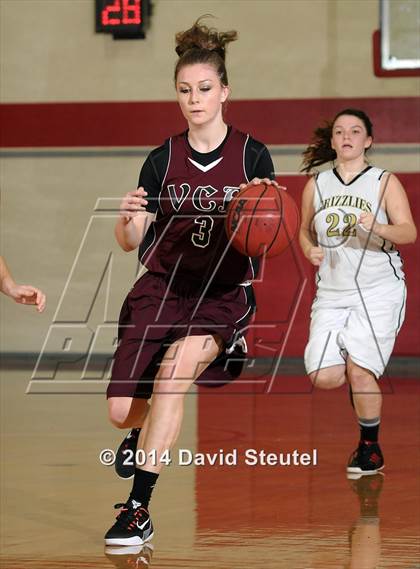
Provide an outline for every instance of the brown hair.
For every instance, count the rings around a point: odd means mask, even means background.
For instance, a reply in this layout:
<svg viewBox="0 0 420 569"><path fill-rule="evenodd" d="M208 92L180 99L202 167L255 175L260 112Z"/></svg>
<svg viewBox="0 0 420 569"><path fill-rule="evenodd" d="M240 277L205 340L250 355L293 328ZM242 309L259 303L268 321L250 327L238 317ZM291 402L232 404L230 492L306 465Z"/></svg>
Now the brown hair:
<svg viewBox="0 0 420 569"><path fill-rule="evenodd" d="M327 121L323 127L319 127L314 131L314 135L311 143L303 153L303 166L301 170L308 173L315 167L334 160L337 156L335 151L331 146L331 140L333 127L336 121L340 116L349 115L359 118L364 124L368 136L373 137L373 125L366 113L360 110L350 108L339 112L332 121Z"/></svg>
<svg viewBox="0 0 420 569"><path fill-rule="evenodd" d="M176 34L176 53L180 56L175 68L174 80L176 84L177 75L182 67L199 63L209 64L213 66L221 81L224 86L228 85L227 73L225 63L225 56L226 46L228 43L236 40L238 35L236 31L219 32L214 28L210 28L200 22L205 16L201 16L193 25L190 29Z"/></svg>

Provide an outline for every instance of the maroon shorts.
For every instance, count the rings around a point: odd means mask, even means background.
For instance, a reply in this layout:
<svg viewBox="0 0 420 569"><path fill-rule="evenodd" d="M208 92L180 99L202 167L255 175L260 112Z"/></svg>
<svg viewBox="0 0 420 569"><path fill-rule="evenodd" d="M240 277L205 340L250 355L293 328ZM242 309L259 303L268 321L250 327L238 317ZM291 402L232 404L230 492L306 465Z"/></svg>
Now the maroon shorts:
<svg viewBox="0 0 420 569"><path fill-rule="evenodd" d="M222 286L214 285L202 294L199 286L186 281L169 284L162 276L148 272L137 281L128 295L122 307L119 322L118 336L119 344L114 356L112 375L107 392L107 397L123 397L150 398L153 392L153 382L164 354L170 345L176 341L187 336L217 334L222 338L226 346L231 345L241 330L246 327L255 309L254 297L251 286ZM243 355L235 354L228 356L223 352L201 375L196 383L222 385L239 375L241 367L238 362L244 359Z"/></svg>

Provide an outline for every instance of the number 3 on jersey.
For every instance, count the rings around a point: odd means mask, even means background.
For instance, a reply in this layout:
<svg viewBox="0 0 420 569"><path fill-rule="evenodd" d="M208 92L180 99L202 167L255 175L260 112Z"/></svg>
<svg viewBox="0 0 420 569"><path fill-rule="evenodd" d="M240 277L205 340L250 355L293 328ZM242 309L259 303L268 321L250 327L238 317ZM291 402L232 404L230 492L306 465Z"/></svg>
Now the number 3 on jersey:
<svg viewBox="0 0 420 569"><path fill-rule="evenodd" d="M213 227L214 221L212 217L208 216L202 216L194 219L194 223L199 225L198 232L194 232L191 237L192 242L195 246L203 248L207 247L210 241L211 232Z"/></svg>

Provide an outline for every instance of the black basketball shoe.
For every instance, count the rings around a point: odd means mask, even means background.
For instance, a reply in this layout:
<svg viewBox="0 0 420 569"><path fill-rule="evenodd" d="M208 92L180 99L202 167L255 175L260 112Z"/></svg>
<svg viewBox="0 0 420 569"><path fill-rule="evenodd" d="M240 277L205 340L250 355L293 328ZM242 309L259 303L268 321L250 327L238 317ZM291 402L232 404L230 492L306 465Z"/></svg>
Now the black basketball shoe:
<svg viewBox="0 0 420 569"><path fill-rule="evenodd" d="M227 384L240 376L247 361L247 354L248 350L245 338L243 335L239 335L207 368L199 377L195 382L197 385L208 387L219 387Z"/></svg>
<svg viewBox="0 0 420 569"><path fill-rule="evenodd" d="M114 467L116 472L120 478L128 479L134 476L135 468L137 445L141 428L133 428L126 436L117 450Z"/></svg>
<svg viewBox="0 0 420 569"><path fill-rule="evenodd" d="M350 456L347 468L347 473L359 474L362 475L370 475L375 474L384 467L384 459L379 445L377 442L365 441L360 441L357 449Z"/></svg>
<svg viewBox="0 0 420 569"><path fill-rule="evenodd" d="M105 545L142 545L153 538L153 526L147 509L142 507L141 503L131 498L124 504L117 504L113 507L117 509L121 508L121 511L117 517L115 523L108 531L105 535Z"/></svg>
<svg viewBox="0 0 420 569"><path fill-rule="evenodd" d="M153 545L147 542L146 544L137 546L126 546L122 547L108 546L105 547L105 555L117 569L134 568L138 569L150 567L153 554Z"/></svg>

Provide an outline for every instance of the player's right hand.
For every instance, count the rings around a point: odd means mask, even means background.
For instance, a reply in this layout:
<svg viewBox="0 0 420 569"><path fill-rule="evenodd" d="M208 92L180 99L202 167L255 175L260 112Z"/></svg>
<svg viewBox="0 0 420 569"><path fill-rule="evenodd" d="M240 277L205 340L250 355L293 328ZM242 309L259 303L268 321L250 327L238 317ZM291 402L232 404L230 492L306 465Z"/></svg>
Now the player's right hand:
<svg viewBox="0 0 420 569"><path fill-rule="evenodd" d="M311 247L307 252L306 256L311 263L316 266L320 266L324 258L324 253L321 247Z"/></svg>
<svg viewBox="0 0 420 569"><path fill-rule="evenodd" d="M274 180L267 178L259 178L255 177L249 182L240 184L239 189L242 190L247 187L252 187L250 186L258 185L263 183L267 185L273 185L279 189L287 190L286 189L286 187L280 186L276 180Z"/></svg>
<svg viewBox="0 0 420 569"><path fill-rule="evenodd" d="M146 206L147 206L148 202L145 198L147 194L143 187L139 187L137 190L128 192L121 201L119 213L124 222L127 223L133 218L137 216L142 211L144 211Z"/></svg>

